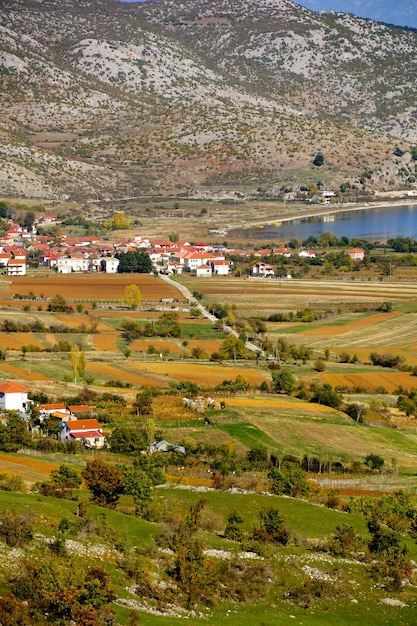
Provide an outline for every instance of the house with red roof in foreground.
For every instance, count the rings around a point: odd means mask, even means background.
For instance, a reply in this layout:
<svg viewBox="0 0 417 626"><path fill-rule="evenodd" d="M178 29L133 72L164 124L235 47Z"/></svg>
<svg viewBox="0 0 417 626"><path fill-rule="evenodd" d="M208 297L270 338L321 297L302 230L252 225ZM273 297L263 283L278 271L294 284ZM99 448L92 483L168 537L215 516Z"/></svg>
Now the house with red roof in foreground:
<svg viewBox="0 0 417 626"><path fill-rule="evenodd" d="M101 424L95 419L87 419L83 420L70 420L62 423L60 434L60 439L65 442L78 442L89 448L102 448L105 444L105 438L102 432Z"/></svg>
<svg viewBox="0 0 417 626"><path fill-rule="evenodd" d="M12 381L13 382L7 382L0 384L0 410L15 410L21 412L26 412L31 404L31 401L27 399L30 389L22 385Z"/></svg>

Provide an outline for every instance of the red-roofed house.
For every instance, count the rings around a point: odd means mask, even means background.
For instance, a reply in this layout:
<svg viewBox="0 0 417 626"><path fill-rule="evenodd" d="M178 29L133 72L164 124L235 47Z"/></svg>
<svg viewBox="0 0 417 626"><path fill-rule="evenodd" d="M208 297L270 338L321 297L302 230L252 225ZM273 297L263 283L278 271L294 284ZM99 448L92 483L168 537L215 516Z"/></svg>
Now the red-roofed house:
<svg viewBox="0 0 417 626"><path fill-rule="evenodd" d="M251 275L254 276L259 276L264 277L273 276L274 274L274 269L272 265L265 263L261 262L257 262L251 269Z"/></svg>
<svg viewBox="0 0 417 626"><path fill-rule="evenodd" d="M31 403L28 399L29 388L14 382L7 382L0 385L0 410L16 410L25 413Z"/></svg>
<svg viewBox="0 0 417 626"><path fill-rule="evenodd" d="M14 258L9 260L7 267L8 275L11 276L22 276L26 275L26 260L16 259L18 258Z"/></svg>
<svg viewBox="0 0 417 626"><path fill-rule="evenodd" d="M347 250L346 253L353 260L357 260L362 261L364 258L365 252L363 249L359 248L352 248L354 249Z"/></svg>
<svg viewBox="0 0 417 626"><path fill-rule="evenodd" d="M68 421L62 424L60 435L61 441L72 442L78 442L90 448L102 448L105 443L105 438L102 432L101 424L95 419L87 419L85 420L76 420Z"/></svg>

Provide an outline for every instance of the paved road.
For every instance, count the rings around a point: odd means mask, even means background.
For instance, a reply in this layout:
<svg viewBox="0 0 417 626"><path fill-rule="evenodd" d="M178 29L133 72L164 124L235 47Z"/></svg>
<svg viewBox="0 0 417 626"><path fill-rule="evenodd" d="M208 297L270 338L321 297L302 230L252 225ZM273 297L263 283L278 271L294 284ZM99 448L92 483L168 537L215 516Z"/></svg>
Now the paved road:
<svg viewBox="0 0 417 626"><path fill-rule="evenodd" d="M173 280L166 275L159 274L159 278L180 291L186 299L190 301L192 305L197 307L204 317L205 317L213 323L219 320L212 314L195 298L187 287ZM253 352L257 352L263 355L263 351L257 346L249 341L245 341L246 348ZM224 325L224 329L226 333L230 333L237 337L240 335L232 328L230 326Z"/></svg>

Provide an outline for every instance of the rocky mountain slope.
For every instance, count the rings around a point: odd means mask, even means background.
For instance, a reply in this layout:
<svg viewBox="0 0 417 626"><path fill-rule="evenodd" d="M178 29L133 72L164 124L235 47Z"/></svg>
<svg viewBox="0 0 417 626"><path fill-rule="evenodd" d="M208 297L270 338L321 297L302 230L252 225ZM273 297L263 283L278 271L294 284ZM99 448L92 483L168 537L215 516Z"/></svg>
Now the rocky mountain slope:
<svg viewBox="0 0 417 626"><path fill-rule="evenodd" d="M281 188L304 186L319 179L336 188L343 181L356 182L367 190L408 186L416 171L409 150L417 142L416 109L413 90L417 73L417 33L341 14L316 14L288 0L261 0L252 6L242 0L155 0L142 4L125 4L107 0L5 0L0 11L0 193L4 195L85 198L142 195L181 195L204 189L209 194L221 188L253 193L276 193ZM317 152L324 154L325 162L319 169L312 164Z"/></svg>

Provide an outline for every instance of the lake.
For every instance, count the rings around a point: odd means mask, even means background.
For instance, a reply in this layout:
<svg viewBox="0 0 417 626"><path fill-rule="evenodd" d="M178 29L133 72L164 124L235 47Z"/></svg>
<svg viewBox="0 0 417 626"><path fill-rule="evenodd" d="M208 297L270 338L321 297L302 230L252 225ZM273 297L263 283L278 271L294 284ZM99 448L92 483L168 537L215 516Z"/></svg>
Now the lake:
<svg viewBox="0 0 417 626"><path fill-rule="evenodd" d="M411 237L417 239L417 204L410 205L378 207L351 211L346 211L314 217L307 217L284 222L280 225L267 225L246 229L232 229L227 233L234 238L268 240L279 240L287 242L293 238L304 240L311 236L317 237L323 232L330 232L340 238L345 236L351 239L357 238L366 240L379 241L402 236Z"/></svg>

